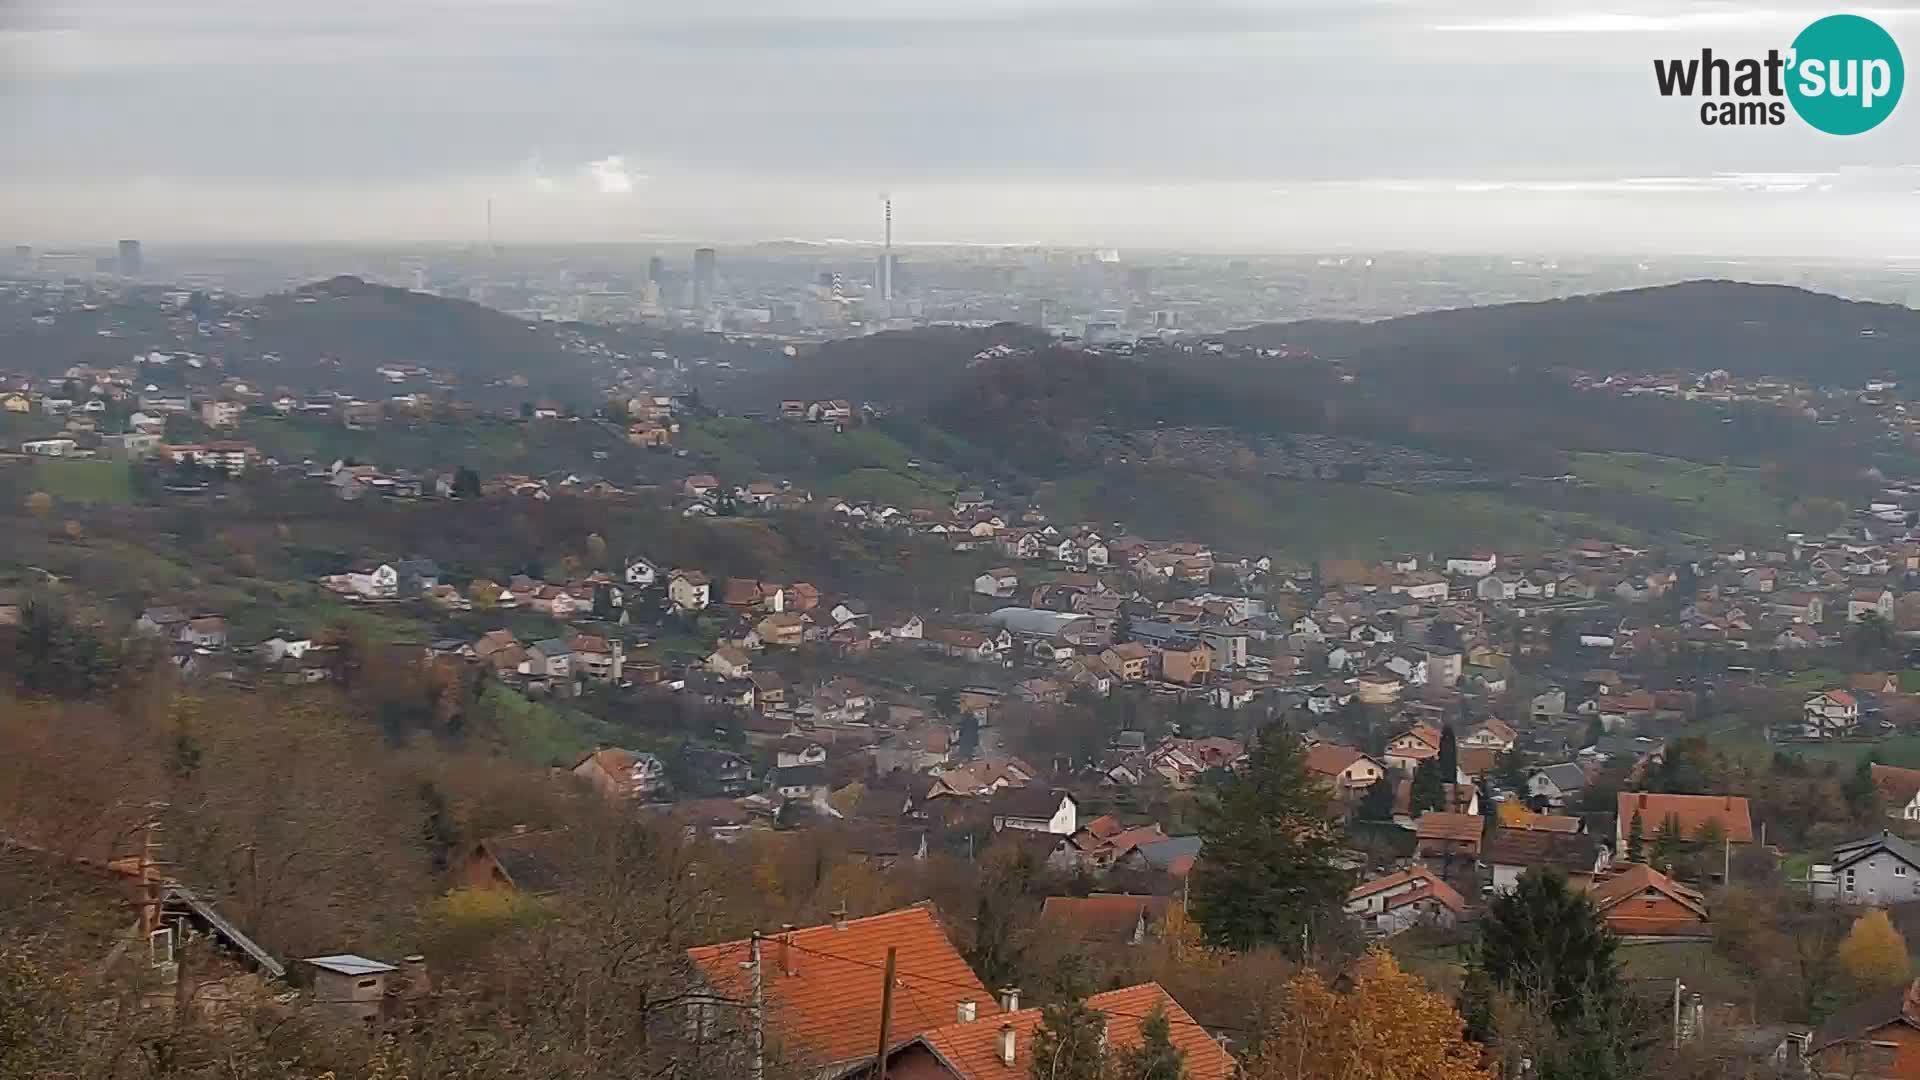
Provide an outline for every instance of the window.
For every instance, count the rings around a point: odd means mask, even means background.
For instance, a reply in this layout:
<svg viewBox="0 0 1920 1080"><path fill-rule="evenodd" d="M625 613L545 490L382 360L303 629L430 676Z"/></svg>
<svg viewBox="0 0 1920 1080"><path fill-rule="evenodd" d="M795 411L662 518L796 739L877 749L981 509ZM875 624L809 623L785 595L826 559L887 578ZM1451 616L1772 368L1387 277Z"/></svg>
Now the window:
<svg viewBox="0 0 1920 1080"><path fill-rule="evenodd" d="M1894 876L1898 877L1902 877L1906 876L1907 867L1903 864L1899 864L1894 867Z"/></svg>
<svg viewBox="0 0 1920 1080"><path fill-rule="evenodd" d="M171 966L174 962L174 932L172 928L163 928L151 932L148 937L150 961L155 968Z"/></svg>

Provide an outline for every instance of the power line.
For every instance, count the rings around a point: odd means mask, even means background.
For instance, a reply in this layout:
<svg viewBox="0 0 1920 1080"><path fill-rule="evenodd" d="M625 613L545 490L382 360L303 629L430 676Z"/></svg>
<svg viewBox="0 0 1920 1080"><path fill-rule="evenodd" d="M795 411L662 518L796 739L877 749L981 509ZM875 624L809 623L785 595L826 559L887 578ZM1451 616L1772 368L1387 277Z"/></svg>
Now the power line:
<svg viewBox="0 0 1920 1080"><path fill-rule="evenodd" d="M933 976L895 970L896 978L903 982L913 979L929 984L964 990L979 990L979 986ZM871 962L819 951L788 941L787 947L812 955L877 971L885 971L882 965ZM1225 1031L1243 1034L1258 1034L1257 1029L1228 1025L1207 1025L1194 1020L1181 1020L1170 1015L1165 1017L1170 1024L1191 1026L1206 1031ZM1142 1021L1149 1019L1149 1015L1101 1009L1102 1015Z"/></svg>

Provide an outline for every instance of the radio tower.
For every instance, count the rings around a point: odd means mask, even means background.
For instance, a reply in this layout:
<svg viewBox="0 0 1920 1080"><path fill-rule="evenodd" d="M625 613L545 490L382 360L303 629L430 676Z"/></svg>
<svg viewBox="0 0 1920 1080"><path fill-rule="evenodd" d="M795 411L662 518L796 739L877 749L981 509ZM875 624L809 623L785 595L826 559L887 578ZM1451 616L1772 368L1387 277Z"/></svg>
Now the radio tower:
<svg viewBox="0 0 1920 1080"><path fill-rule="evenodd" d="M884 241L880 264L880 282L883 301L889 302L893 301L893 275L894 265L891 251L892 233L892 215L890 195L883 195L884 215Z"/></svg>

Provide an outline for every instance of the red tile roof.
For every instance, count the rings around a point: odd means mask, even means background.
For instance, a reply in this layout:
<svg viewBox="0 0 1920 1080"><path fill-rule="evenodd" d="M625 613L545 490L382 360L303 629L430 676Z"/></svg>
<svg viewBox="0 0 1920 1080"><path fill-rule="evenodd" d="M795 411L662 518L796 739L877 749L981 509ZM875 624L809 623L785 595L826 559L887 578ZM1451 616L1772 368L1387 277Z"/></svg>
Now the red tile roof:
<svg viewBox="0 0 1920 1080"><path fill-rule="evenodd" d="M1031 1073L1031 1051L1034 1032L1041 1020L1042 1010L1035 1008L989 1018L983 1008L979 1019L971 1023L955 1023L923 1034L919 1040L959 1080L1027 1080ZM1146 983L1089 997L1088 1006L1107 1015L1107 1046L1113 1050L1135 1046L1140 1042L1139 1025L1157 1005L1164 1008L1170 1022L1170 1040L1184 1055L1185 1080L1227 1080L1238 1072L1234 1059L1157 983ZM1015 1055L1012 1065L1003 1064L997 1053L1002 1025L1012 1025L1015 1035Z"/></svg>
<svg viewBox="0 0 1920 1080"><path fill-rule="evenodd" d="M1630 864L1624 871L1594 883L1589 890L1589 897L1608 927L1620 934L1645 936L1702 933L1708 920L1707 906L1701 893L1682 885L1644 864ZM1663 905L1658 902L1661 897L1671 902Z"/></svg>
<svg viewBox="0 0 1920 1080"><path fill-rule="evenodd" d="M1633 815L1637 812L1641 815L1643 835L1651 839L1670 816L1677 819L1684 837L1690 839L1697 835L1701 826L1710 821L1718 821L1731 843L1751 843L1754 838L1748 799L1741 796L1664 794L1622 791L1618 795L1617 809L1618 833L1624 837L1628 833Z"/></svg>
<svg viewBox="0 0 1920 1080"><path fill-rule="evenodd" d="M789 1046L821 1065L871 1057L877 1040L884 964L888 947L896 948L896 987L907 991L894 993L891 1034L902 1041L954 1021L960 1001L976 1001L982 1027L998 1028L985 1019L998 1011L993 999L944 932L929 905L916 906L845 922L842 930L829 923L762 939L763 985L769 1008L769 1024ZM748 974L739 967L749 957L750 941L741 940L689 949L688 956L713 988L742 1001L748 991Z"/></svg>
<svg viewBox="0 0 1920 1080"><path fill-rule="evenodd" d="M1454 888L1425 866L1415 866L1365 882L1349 891L1347 899L1352 901L1412 882L1414 887L1394 896L1386 901L1386 908L1390 910L1426 897L1434 897L1456 914L1464 911L1466 906L1465 898Z"/></svg>

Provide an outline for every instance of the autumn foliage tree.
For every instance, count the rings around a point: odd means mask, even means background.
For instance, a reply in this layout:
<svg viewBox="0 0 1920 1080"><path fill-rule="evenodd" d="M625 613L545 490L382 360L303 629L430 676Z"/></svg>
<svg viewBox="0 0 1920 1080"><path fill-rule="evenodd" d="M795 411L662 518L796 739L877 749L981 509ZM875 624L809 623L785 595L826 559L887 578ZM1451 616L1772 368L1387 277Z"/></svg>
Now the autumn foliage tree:
<svg viewBox="0 0 1920 1080"><path fill-rule="evenodd" d="M1857 917L1838 950L1839 960L1846 973L1863 988L1881 989L1899 985L1910 979L1912 974L1907 944L1884 910L1874 909Z"/></svg>
<svg viewBox="0 0 1920 1080"><path fill-rule="evenodd" d="M1375 949L1356 965L1349 989L1337 990L1314 971L1295 976L1282 990L1281 1019L1265 1031L1259 1048L1246 1064L1249 1080L1367 1080L1391 1076L1400 1080L1490 1080L1491 1075L1480 1066L1480 1049L1464 1037L1462 1018L1445 997L1428 989L1418 977L1400 970L1390 953Z"/></svg>

